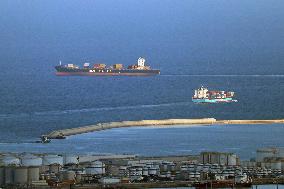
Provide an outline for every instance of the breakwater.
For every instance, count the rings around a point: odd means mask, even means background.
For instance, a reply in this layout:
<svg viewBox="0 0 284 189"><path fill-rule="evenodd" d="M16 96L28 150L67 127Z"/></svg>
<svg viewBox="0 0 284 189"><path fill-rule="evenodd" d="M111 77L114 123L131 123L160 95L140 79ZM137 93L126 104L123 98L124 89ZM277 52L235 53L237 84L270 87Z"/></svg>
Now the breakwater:
<svg viewBox="0 0 284 189"><path fill-rule="evenodd" d="M93 125L86 126L68 129L58 130L54 131L44 136L46 136L51 139L60 138L63 136L68 136L85 133L90 132L99 131L107 129L118 128L128 127L153 126L165 126L184 125L191 126L198 125L202 125L206 126L215 125L238 124L267 124L284 123L284 119L274 120L217 120L214 118L205 118L201 119L177 119L155 120L151 120L129 121L114 122L104 123L100 123Z"/></svg>

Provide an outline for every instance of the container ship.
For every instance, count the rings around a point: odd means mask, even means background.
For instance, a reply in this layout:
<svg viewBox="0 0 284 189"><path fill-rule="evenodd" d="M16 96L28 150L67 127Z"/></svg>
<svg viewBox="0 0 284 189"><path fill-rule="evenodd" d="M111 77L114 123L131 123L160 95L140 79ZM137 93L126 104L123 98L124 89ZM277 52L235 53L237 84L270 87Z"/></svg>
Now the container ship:
<svg viewBox="0 0 284 189"><path fill-rule="evenodd" d="M202 86L201 87L196 90L195 90L193 98L192 96L192 101L196 103L223 103L236 102L238 101L233 99L233 98L235 94L234 92L224 91L219 91L213 90L211 91L206 88Z"/></svg>
<svg viewBox="0 0 284 189"><path fill-rule="evenodd" d="M111 66L107 67L106 64L95 64L92 66L88 63L84 63L83 67L81 69L79 66L72 64L62 65L60 60L60 65L56 66L55 67L56 71L56 75L61 76L147 76L158 75L160 74L160 70L155 69L151 69L150 66L145 65L145 58L141 57L139 57L136 64L128 66L127 68L124 68L122 64L115 64Z"/></svg>

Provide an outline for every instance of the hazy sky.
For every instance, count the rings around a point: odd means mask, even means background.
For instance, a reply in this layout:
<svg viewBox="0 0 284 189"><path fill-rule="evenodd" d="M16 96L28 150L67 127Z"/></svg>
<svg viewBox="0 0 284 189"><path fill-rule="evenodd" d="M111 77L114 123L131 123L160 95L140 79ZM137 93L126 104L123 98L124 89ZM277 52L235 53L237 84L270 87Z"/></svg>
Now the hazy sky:
<svg viewBox="0 0 284 189"><path fill-rule="evenodd" d="M245 73L283 73L284 67L284 0L278 0L163 0L32 0L0 0L0 60L11 61L18 65L22 61L36 58L45 60L49 66L59 59L67 61L81 61L85 59L103 61L111 63L118 62L130 63L140 55L148 57L154 66L166 69L171 65L178 65L181 69L194 71L202 73L203 69L210 73L208 67L213 66L225 73L233 72L237 69ZM172 71L180 71L177 67Z"/></svg>

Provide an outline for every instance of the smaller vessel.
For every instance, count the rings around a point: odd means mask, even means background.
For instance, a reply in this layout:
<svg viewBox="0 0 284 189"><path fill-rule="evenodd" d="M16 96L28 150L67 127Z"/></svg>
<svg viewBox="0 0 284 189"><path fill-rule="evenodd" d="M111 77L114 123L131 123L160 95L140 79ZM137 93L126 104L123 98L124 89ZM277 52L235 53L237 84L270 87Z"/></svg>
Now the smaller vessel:
<svg viewBox="0 0 284 189"><path fill-rule="evenodd" d="M235 93L230 91L209 90L205 87L201 86L201 87L196 90L195 90L193 98L192 96L192 101L195 103L222 103L237 102L237 100L233 99Z"/></svg>
<svg viewBox="0 0 284 189"><path fill-rule="evenodd" d="M43 135L39 138L42 139L40 141L36 141L36 143L50 143L51 141L47 136Z"/></svg>

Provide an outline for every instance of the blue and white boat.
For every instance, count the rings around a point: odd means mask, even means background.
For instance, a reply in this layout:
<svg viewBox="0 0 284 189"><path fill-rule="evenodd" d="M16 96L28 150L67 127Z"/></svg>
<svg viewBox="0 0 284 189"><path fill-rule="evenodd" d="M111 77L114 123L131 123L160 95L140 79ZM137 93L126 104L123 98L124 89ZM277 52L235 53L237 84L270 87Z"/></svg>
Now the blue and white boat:
<svg viewBox="0 0 284 189"><path fill-rule="evenodd" d="M230 91L220 91L214 90L210 91L205 87L201 86L201 87L196 90L195 90L193 98L192 96L192 101L195 103L220 103L237 102L237 100L233 99L235 93Z"/></svg>

